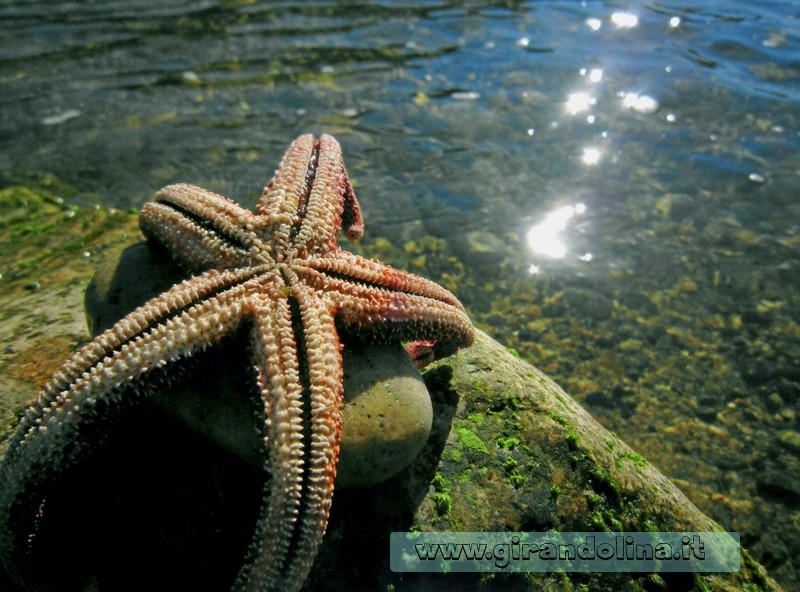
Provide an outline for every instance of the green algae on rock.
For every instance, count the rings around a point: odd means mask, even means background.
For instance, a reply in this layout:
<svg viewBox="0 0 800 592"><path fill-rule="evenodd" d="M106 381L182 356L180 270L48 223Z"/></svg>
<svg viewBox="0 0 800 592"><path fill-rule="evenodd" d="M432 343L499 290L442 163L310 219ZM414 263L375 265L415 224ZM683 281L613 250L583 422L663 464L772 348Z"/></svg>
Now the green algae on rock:
<svg viewBox="0 0 800 592"><path fill-rule="evenodd" d="M0 313L2 349L0 356L0 454L4 454L10 436L16 428L17 416L64 359L87 339L80 303L88 279L109 250L131 241L130 236L139 234L136 217L114 209L98 208L90 211L64 205L60 196L45 190L16 186L0 189ZM49 185L57 187L60 193L70 191L60 183L52 180Z"/></svg>
<svg viewBox="0 0 800 592"><path fill-rule="evenodd" d="M741 571L731 574L465 574L389 574L388 569L388 534L393 531L523 532L532 531L719 531L723 528L705 515L672 483L651 464L597 422L549 378L480 331L472 347L432 366L424 374L434 405L434 425L429 442L410 467L386 482L364 491L344 492L339 498L313 579L346 589L371 586L376 582L398 591L455 586L464 590L649 590L653 589L736 590L781 590L744 549ZM348 549L365 548L368 540L373 547L360 565L363 572L350 577L335 573Z"/></svg>

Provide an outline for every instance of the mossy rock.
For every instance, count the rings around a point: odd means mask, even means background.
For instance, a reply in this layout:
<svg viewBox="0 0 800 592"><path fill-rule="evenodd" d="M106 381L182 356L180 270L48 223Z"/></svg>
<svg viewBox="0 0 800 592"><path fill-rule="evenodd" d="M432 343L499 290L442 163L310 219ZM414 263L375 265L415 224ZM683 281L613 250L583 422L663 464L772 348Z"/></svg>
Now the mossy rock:
<svg viewBox="0 0 800 592"><path fill-rule="evenodd" d="M705 515L671 482L650 463L598 423L553 381L480 331L473 346L428 368L424 376L434 403L434 427L428 444L410 467L383 484L364 491L345 492L335 502L329 529L311 582L337 581L343 589L407 590L457 588L461 590L781 590L780 586L743 549L740 572L729 574L423 574L395 574L388 570L388 536L391 531L523 532L528 531L718 531L725 530ZM335 571L349 548L369 549L356 576Z"/></svg>

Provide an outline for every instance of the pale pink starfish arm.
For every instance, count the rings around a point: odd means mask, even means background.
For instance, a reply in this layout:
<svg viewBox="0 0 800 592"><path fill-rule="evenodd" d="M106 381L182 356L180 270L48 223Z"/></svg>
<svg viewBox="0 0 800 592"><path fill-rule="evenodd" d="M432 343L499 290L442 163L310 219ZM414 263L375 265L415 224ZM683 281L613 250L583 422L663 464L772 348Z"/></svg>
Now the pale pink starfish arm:
<svg viewBox="0 0 800 592"><path fill-rule="evenodd" d="M265 222L256 218L254 214L228 199L201 188L190 185L179 184L167 186L158 192L153 201L143 207L140 217L140 227L145 235L163 245L168 245L172 256L186 268L197 272L212 268L233 268L249 266L256 262L268 263L272 260L264 255L270 251L254 232L255 227Z"/></svg>
<svg viewBox="0 0 800 592"><path fill-rule="evenodd" d="M293 293L297 301L302 323L307 365L311 439L307 448L308 467L307 484L298 533L297 548L287 570L287 579L300 586L309 572L326 529L332 500L341 431L341 414L343 391L341 350L338 338L329 338L337 333L332 308L328 299L293 281Z"/></svg>
<svg viewBox="0 0 800 592"><path fill-rule="evenodd" d="M180 283L126 316L82 348L66 361L43 388L33 405L26 410L25 422L30 430L41 422L43 417L54 413L57 408L64 406L72 392L86 392L87 397L97 394L90 390L100 384L107 390L130 381L167 361L163 356L170 352L174 359L206 346L204 336L215 335L216 331L213 325L226 322L215 309L219 295L225 292L234 299L248 290L241 285L260 273L258 269L252 267L228 271L213 270ZM193 339L198 343L186 343L183 350L175 349L171 337L172 328ZM204 314L212 314L199 324L191 320ZM28 437L19 430L12 442ZM131 363L134 358L145 365L137 366ZM140 345L148 345L149 349L136 351ZM170 322L169 329L158 326ZM235 310L239 314L239 304Z"/></svg>
<svg viewBox="0 0 800 592"><path fill-rule="evenodd" d="M337 305L337 320L342 328L357 339L373 341L391 339L413 342L425 342L408 349L420 367L426 362L449 356L460 348L469 346L473 339L473 327L462 306L449 291L428 280L396 270L379 262L358 258L358 265L349 263L348 258L356 256L338 252L336 258L316 258L296 267L296 272L310 287L326 292Z"/></svg>
<svg viewBox="0 0 800 592"><path fill-rule="evenodd" d="M394 268L379 261L359 256L343 250L339 250L327 256L311 258L306 262L308 267L330 276L362 284L383 287L389 289L428 297L451 305L463 310L463 306L451 292L434 282L408 272Z"/></svg>
<svg viewBox="0 0 800 592"><path fill-rule="evenodd" d="M31 537L35 537L38 514L49 487L63 470L73 465L78 457L97 446L104 430L84 428L103 422L108 409L148 392L142 385L155 386L165 379L155 377L161 367L169 363L192 355L235 331L245 317L243 306L249 289L248 282L257 270L251 267L233 272L210 272L186 281L136 310L74 355L43 389L34 405L27 410L0 469L0 552L7 568L21 573L37 569L25 559ZM147 383L138 380L146 375Z"/></svg>
<svg viewBox="0 0 800 592"><path fill-rule="evenodd" d="M273 589L283 576L302 502L304 472L306 471L303 410L305 405L298 346L292 319L293 314L289 300L256 296L255 320L252 332L252 340L258 388L263 404L265 450L267 451L266 466L270 479L266 486L265 495L255 537L250 550L252 563L243 567L238 577L236 589L246 590Z"/></svg>
<svg viewBox="0 0 800 592"><path fill-rule="evenodd" d="M313 137L306 135L295 139L285 153L278 168L265 188L257 205L258 214L269 219L275 226L274 238L278 243L278 252L288 248L292 241L293 229L304 213L308 193L312 184L316 166L315 142Z"/></svg>
<svg viewBox="0 0 800 592"><path fill-rule="evenodd" d="M338 340L329 338L336 333L330 304L304 287L288 272L292 298L275 301L259 299L253 333L255 359L259 360L257 376L264 407L268 455L266 468L271 476L251 553L252 563L243 568L237 581L236 590L293 590L299 588L307 576L325 531L331 504L341 428L342 368Z"/></svg>
<svg viewBox="0 0 800 592"><path fill-rule="evenodd" d="M363 233L363 222L360 209L345 169L338 142L330 136L322 135L318 141L311 135L304 135L292 142L274 176L265 189L258 205L259 213L268 217L276 227L275 237L285 249L294 244L302 255L326 252L336 248L339 229L343 227L346 236L352 240L358 239Z"/></svg>
<svg viewBox="0 0 800 592"><path fill-rule="evenodd" d="M343 298L339 306L337 318L343 331L362 341L371 342L393 338L405 342L426 342L435 360L451 355L461 348L472 345L472 327L466 314L456 308L441 302L414 295L394 292L379 288L360 287L353 290L351 297Z"/></svg>
<svg viewBox="0 0 800 592"><path fill-rule="evenodd" d="M306 212L294 243L302 251L309 254L324 253L337 249L338 232L341 227L349 240L357 240L363 233L363 223L360 208L345 168L338 142L330 136L322 135L317 145L318 156L313 184L310 188Z"/></svg>

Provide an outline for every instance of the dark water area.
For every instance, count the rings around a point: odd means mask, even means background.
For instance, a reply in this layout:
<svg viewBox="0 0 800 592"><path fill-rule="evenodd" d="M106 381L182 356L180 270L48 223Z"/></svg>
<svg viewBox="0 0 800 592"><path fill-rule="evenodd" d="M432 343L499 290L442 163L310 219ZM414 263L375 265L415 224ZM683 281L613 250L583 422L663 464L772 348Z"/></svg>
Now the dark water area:
<svg viewBox="0 0 800 592"><path fill-rule="evenodd" d="M693 502L727 529L741 532L743 544L789 589L800 588L800 427L797 416L800 393L800 83L800 4L795 1L586 2L548 2L154 2L0 2L0 187L15 184L44 188L75 205L137 209L165 184L182 181L202 186L252 206L290 141L301 133L331 133L339 139L366 218L361 251L440 282L460 296L475 324L549 374L608 427L679 484Z"/></svg>

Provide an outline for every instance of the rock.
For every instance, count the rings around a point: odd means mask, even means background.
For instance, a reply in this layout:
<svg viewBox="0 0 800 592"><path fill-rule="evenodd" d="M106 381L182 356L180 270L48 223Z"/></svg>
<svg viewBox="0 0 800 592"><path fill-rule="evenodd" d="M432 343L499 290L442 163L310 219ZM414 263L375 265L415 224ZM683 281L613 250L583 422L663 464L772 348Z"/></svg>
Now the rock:
<svg viewBox="0 0 800 592"><path fill-rule="evenodd" d="M796 506L800 501L800 483L795 479L791 478L786 470L767 469L760 474L756 484L759 494L767 498L778 499L784 503Z"/></svg>
<svg viewBox="0 0 800 592"><path fill-rule="evenodd" d="M344 402L341 447L336 482L336 488L362 487L382 482L408 466L426 444L432 427L433 409L427 389L416 367L400 344L386 346L371 346L354 350L345 348L343 353L344 373Z"/></svg>
<svg viewBox="0 0 800 592"><path fill-rule="evenodd" d="M643 347L642 342L637 339L630 338L623 341L619 343L618 348L621 352L626 353L631 353L638 352L642 351Z"/></svg>
<svg viewBox="0 0 800 592"><path fill-rule="evenodd" d="M678 222L690 217L698 211L698 199L692 197L686 194L668 194L659 201L659 208L666 211L667 214L672 221Z"/></svg>
<svg viewBox="0 0 800 592"><path fill-rule="evenodd" d="M773 392L766 398L765 405L768 411L772 413L776 413L783 407L784 403L782 399L778 393Z"/></svg>
<svg viewBox="0 0 800 592"><path fill-rule="evenodd" d="M710 423L716 419L718 413L724 409L724 403L717 398L712 396L702 396L702 395L697 398L697 404L696 413L697 417Z"/></svg>
<svg viewBox="0 0 800 592"><path fill-rule="evenodd" d="M566 288L563 292L563 299L568 305L570 309L574 314L597 321L607 320L612 314L613 310L613 306L610 300L603 295L589 289L575 288Z"/></svg>
<svg viewBox="0 0 800 592"><path fill-rule="evenodd" d="M465 234L463 240L465 244L464 253L464 257L468 259L470 264L489 267L497 265L507 256L507 251L506 244L499 238L489 232L481 231L472 231Z"/></svg>
<svg viewBox="0 0 800 592"><path fill-rule="evenodd" d="M796 452L800 452L800 432L794 430L790 430L782 430L777 433L777 438L779 442L787 448Z"/></svg>
<svg viewBox="0 0 800 592"><path fill-rule="evenodd" d="M701 512L669 479L595 420L566 393L534 367L515 356L485 334L477 332L475 345L433 365L424 374L434 406L434 426L427 445L408 468L375 488L341 493L334 504L328 531L306 589L393 589L399 591L438 588L456 583L459 590L523 590L534 589L649 590L654 582L647 574L494 574L488 585L485 574L401 574L388 571L389 534L394 531L520 532L613 530L636 531L713 531L722 528ZM661 574L661 586L652 589L781 590L743 549L740 572L721 574ZM352 548L364 551L349 571L340 570L344 562L353 562Z"/></svg>
<svg viewBox="0 0 800 592"><path fill-rule="evenodd" d="M107 261L97 269L85 291L84 304L87 324L90 333L93 337L111 327L123 316L188 276L185 272L179 269L168 254L160 249L150 247L143 241L125 248L118 256Z"/></svg>
<svg viewBox="0 0 800 592"><path fill-rule="evenodd" d="M343 348L344 398L340 459L337 469L336 488L361 487L381 482L406 467L423 447L431 430L432 408L427 390L418 371L400 344L353 348L347 346ZM247 353L242 346L229 353L229 345L214 352L213 363L194 366L179 383L154 394L152 400L159 409L178 419L189 428L256 467L263 465L263 446L254 408L258 404L242 393L253 389L240 377L248 374ZM96 335L111 326L125 314L181 280L185 275L165 253L142 241L127 248L118 259L100 267L87 288L85 300L87 323L92 334Z"/></svg>

